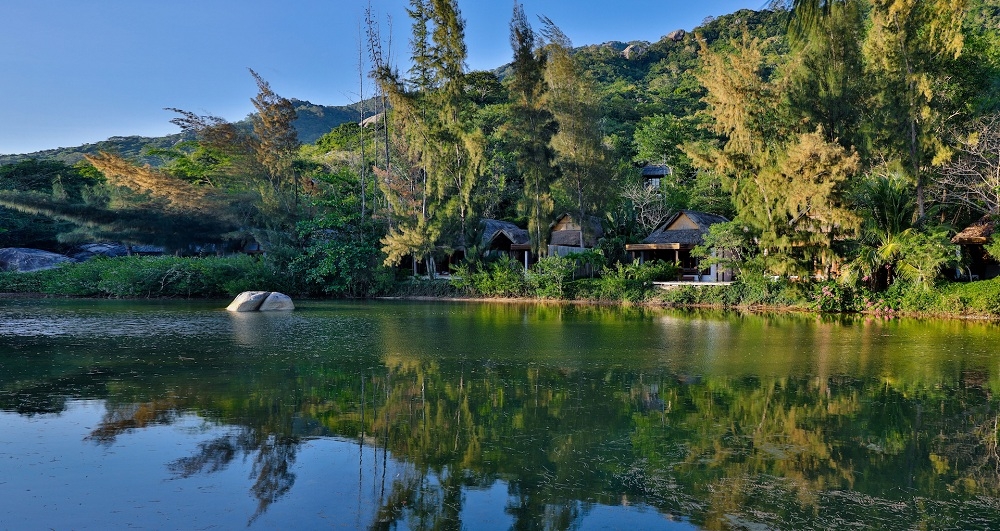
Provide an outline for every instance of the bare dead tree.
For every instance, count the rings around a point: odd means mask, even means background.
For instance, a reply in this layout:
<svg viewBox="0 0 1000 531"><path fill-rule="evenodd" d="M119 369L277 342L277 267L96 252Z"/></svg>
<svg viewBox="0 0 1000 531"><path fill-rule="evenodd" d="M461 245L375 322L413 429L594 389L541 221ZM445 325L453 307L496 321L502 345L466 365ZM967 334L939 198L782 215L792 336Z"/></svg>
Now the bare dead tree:
<svg viewBox="0 0 1000 531"><path fill-rule="evenodd" d="M372 65L372 75L387 67L391 58L391 40L383 46L380 24L373 14L370 3L365 11L366 33L368 44L369 57ZM380 83L376 83L375 100L376 104L375 115L381 114L383 125L383 136L382 141L384 149L384 156L385 168L389 169L390 159L390 145L388 121L388 97ZM387 18L390 28L391 37L391 18Z"/></svg>
<svg viewBox="0 0 1000 531"><path fill-rule="evenodd" d="M359 74L360 122L359 134L360 154L361 161L359 170L361 191L361 219L364 220L366 211L366 182L367 164L365 156L365 106L364 89L366 77L364 67L363 46L360 40L360 27L359 30L359 53L358 70Z"/></svg>
<svg viewBox="0 0 1000 531"><path fill-rule="evenodd" d="M659 192L639 182L633 182L625 186L622 192L622 197L628 200L634 207L636 214L636 220L646 233L650 232L675 212L668 207Z"/></svg>
<svg viewBox="0 0 1000 531"><path fill-rule="evenodd" d="M941 168L939 177L935 185L937 195L947 202L967 207L972 210L992 214L1000 214L1000 114L992 114L979 118L971 123L967 134L957 136L956 156Z"/></svg>

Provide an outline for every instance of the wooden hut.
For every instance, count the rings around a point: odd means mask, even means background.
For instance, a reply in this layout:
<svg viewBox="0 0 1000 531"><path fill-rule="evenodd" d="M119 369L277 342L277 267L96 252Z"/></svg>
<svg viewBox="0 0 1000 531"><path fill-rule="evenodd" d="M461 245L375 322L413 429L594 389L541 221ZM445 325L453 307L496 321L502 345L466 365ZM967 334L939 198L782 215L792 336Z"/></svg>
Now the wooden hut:
<svg viewBox="0 0 1000 531"><path fill-rule="evenodd" d="M548 248L548 256L564 256L571 253L579 253L595 247L598 239L603 236L603 228L599 218L592 216L586 216L584 223L578 222L573 215L567 213L558 217L549 227L550 233Z"/></svg>
<svg viewBox="0 0 1000 531"><path fill-rule="evenodd" d="M644 187L654 190L659 190L661 184L661 180L672 174L672 168L664 164L648 164L642 168L641 174L642 176Z"/></svg>
<svg viewBox="0 0 1000 531"><path fill-rule="evenodd" d="M702 244L710 226L716 223L728 222L729 220L722 216L689 210L681 210L656 227L650 235L640 243L626 245L626 251L641 262L652 260L661 260L678 265L681 269L680 280L703 281L732 281L732 272L725 270L719 270L715 265L707 270L699 270L698 259L692 256L691 252L695 246Z"/></svg>
<svg viewBox="0 0 1000 531"><path fill-rule="evenodd" d="M484 255L489 256L507 255L523 264L526 270L535 260L531 252L530 238L527 230L518 227L511 222L489 219L484 219L481 223L482 233L481 248Z"/></svg>
<svg viewBox="0 0 1000 531"><path fill-rule="evenodd" d="M958 272L957 277L964 278L968 280L993 278L1000 275L1000 263L986 252L985 245L991 242L997 219L991 215L986 215L961 231L951 239L952 243L961 246L963 255L968 257L968 266L964 271Z"/></svg>

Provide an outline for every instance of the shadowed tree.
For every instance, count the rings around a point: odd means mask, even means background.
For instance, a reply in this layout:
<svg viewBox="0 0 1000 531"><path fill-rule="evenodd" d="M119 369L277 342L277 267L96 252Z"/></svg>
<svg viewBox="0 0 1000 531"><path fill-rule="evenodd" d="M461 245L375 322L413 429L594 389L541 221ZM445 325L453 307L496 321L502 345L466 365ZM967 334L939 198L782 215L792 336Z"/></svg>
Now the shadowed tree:
<svg viewBox="0 0 1000 531"><path fill-rule="evenodd" d="M546 106L547 85L544 79L547 55L540 46L520 4L515 2L513 15L510 25L510 41L514 54L509 90L511 96L510 119L505 130L515 151L517 169L524 179L524 190L520 205L520 213L528 219L528 229L533 252L539 253L546 249L547 229L554 206L550 187L559 174L554 162L556 154L551 145L551 141L558 128L552 113Z"/></svg>
<svg viewBox="0 0 1000 531"><path fill-rule="evenodd" d="M572 199L577 218L585 230L590 230L592 224L584 222L588 216L597 214L607 205L611 187L610 172L605 165L606 154L598 124L600 120L597 93L593 82L574 59L572 55L572 42L549 18L543 18L543 35L547 41L544 47L546 59L544 80L548 88L546 104L558 126L558 131L551 140L560 174L557 183ZM584 233L580 231L580 246L584 247Z"/></svg>
<svg viewBox="0 0 1000 531"><path fill-rule="evenodd" d="M299 147L297 133L292 124L297 117L291 101L274 93L269 84L253 70L249 69L258 87L258 93L251 101L257 112L250 117L253 127L253 139L252 144L257 160L266 171L267 178L276 191L287 185L290 177L294 177L292 170L292 160Z"/></svg>

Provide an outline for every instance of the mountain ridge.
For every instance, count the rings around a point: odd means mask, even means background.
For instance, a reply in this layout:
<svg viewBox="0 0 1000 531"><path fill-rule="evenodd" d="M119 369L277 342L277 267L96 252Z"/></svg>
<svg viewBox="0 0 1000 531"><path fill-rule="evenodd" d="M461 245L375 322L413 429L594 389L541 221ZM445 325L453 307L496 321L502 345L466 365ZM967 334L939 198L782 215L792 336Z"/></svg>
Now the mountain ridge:
<svg viewBox="0 0 1000 531"><path fill-rule="evenodd" d="M158 159L144 155L146 149L163 149L170 148L181 142L195 139L189 134L175 133L169 135L154 137L137 135L113 136L101 141L69 147L62 147L21 154L0 154L0 165L15 164L24 160L35 159L53 160L72 165L82 160L84 155L95 154L101 151L113 152L122 156L155 166L159 163ZM307 144L315 142L321 136L342 123L353 121L360 122L362 104L367 108L371 108L371 101L339 106L332 106L317 104L304 100L289 98L296 110L297 118L294 124L301 142ZM249 117L235 123L249 125Z"/></svg>

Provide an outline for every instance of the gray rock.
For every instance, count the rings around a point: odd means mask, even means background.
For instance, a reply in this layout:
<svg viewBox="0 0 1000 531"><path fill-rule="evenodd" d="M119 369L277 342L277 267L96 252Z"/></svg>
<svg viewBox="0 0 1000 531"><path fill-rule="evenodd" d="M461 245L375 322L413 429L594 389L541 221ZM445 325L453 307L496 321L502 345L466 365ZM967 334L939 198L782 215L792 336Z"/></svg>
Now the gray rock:
<svg viewBox="0 0 1000 531"><path fill-rule="evenodd" d="M638 44L632 44L627 47L622 53L626 59L630 60L639 58L647 52L647 48L645 46Z"/></svg>
<svg viewBox="0 0 1000 531"><path fill-rule="evenodd" d="M232 312L252 312L258 310L271 292L263 291L247 291L239 294L226 309Z"/></svg>
<svg viewBox="0 0 1000 531"><path fill-rule="evenodd" d="M125 256L129 254L128 248L124 245L119 243L90 243L78 246L76 251L71 255L75 260L82 261L88 260L92 258L100 256L105 257L114 257Z"/></svg>
<svg viewBox="0 0 1000 531"><path fill-rule="evenodd" d="M259 308L259 311L287 311L294 310L294 305L290 297L284 294L277 292L271 292L264 301Z"/></svg>
<svg viewBox="0 0 1000 531"><path fill-rule="evenodd" d="M665 38L675 42L679 42L683 40L686 35L686 31L683 29L679 29L671 32L665 36Z"/></svg>
<svg viewBox="0 0 1000 531"><path fill-rule="evenodd" d="M131 250L132 254L148 256L158 256L166 253L166 248L161 246L151 245L132 245Z"/></svg>
<svg viewBox="0 0 1000 531"><path fill-rule="evenodd" d="M61 263L74 261L69 257L55 253L36 249L22 248L4 248L0 250L0 270L6 271L29 272L51 269L56 267Z"/></svg>

